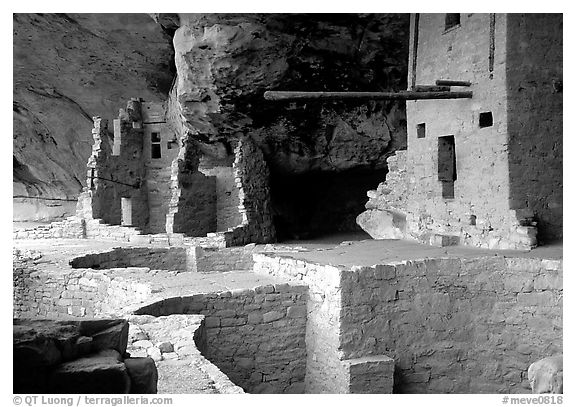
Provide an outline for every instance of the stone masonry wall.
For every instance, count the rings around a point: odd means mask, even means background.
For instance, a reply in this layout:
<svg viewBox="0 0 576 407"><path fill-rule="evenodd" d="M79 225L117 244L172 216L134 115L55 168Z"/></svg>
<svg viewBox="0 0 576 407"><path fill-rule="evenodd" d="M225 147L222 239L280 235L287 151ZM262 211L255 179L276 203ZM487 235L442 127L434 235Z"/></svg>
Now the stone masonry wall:
<svg viewBox="0 0 576 407"><path fill-rule="evenodd" d="M379 207L384 209L388 201L391 209L404 197L405 207L401 213L405 216L404 236L435 245L461 244L499 249L528 249L536 245L536 229L531 208L509 205L511 187L509 173L509 127L509 103L507 103L508 17L503 14L460 14L460 24L445 31L445 14L420 14L416 25L416 17L412 16L412 32L418 32L418 44L411 38L410 61L415 62L415 69L410 74L412 85L433 85L437 79L463 80L472 82L469 88L453 87L453 90L472 90L472 99L407 101L408 143L405 178L407 185L399 191L382 191ZM454 141L455 162L453 183L440 180L440 168L451 163L438 162L443 156L439 152L441 145L439 137L452 136ZM480 123L480 114L491 114L492 123ZM453 197L442 192L453 184Z"/></svg>
<svg viewBox="0 0 576 407"><path fill-rule="evenodd" d="M110 276L105 272L97 272L93 270L79 269L56 270L50 271L39 269L34 262L39 257L32 254L15 251L13 258L13 284L14 288L13 303L14 318L50 318L91 317L105 315L118 315L120 310L130 304L142 302L150 296L151 290L149 285L144 284L118 277ZM132 270L144 273L149 272L150 268L138 268Z"/></svg>
<svg viewBox="0 0 576 407"><path fill-rule="evenodd" d="M416 84L434 84L437 79L467 80L474 84L469 88L474 94L472 99L418 101L407 101L409 178L407 227L410 234L426 242L427 235L435 234L460 236L460 243L487 247L491 238L497 239L508 232L510 221L508 214L507 116L506 93L506 16L501 14L495 15L494 48L494 65L492 73L489 68L490 32L490 14L465 14L461 13L461 24L444 33L444 14L421 14L419 19L416 79ZM442 198L442 183L438 179L438 137L453 135L455 139L456 161L456 179L454 183L454 199ZM492 112L494 124L490 127L479 128L479 113L488 111ZM418 138L416 128L422 122L425 126L426 137ZM470 223L471 216L475 216L475 226ZM496 240L491 247L498 247Z"/></svg>
<svg viewBox="0 0 576 407"><path fill-rule="evenodd" d="M385 182L380 183L376 190L370 190L367 192L368 200L365 205L366 210L357 216L356 221L358 225L375 239L392 239L403 238L406 234L406 216L408 204L408 197L407 190L409 182L406 169L407 163L407 152L398 150L394 154L387 159L388 171Z"/></svg>
<svg viewBox="0 0 576 407"><path fill-rule="evenodd" d="M508 116L510 188L510 209L532 209L538 222L538 238L543 241L562 239L563 213L562 207L563 193L563 108L562 80L563 76L563 14L508 14L507 31L508 40L506 82L508 97Z"/></svg>
<svg viewBox="0 0 576 407"><path fill-rule="evenodd" d="M391 356L396 362L396 375L395 391L402 393L527 393L530 389L526 374L529 365L535 360L562 352L562 261L525 258L498 257L465 259L433 259L367 267L358 267L342 275L341 349L346 358L383 354Z"/></svg>
<svg viewBox="0 0 576 407"><path fill-rule="evenodd" d="M309 291L307 304L308 314L306 329L306 349L307 353L305 393L349 393L349 379L344 368L341 363L339 352L340 314L341 307L340 282L340 271L336 267L313 264L302 261L268 256L264 254L254 254L255 263L254 271L258 273L274 275L304 282L309 286Z"/></svg>
<svg viewBox="0 0 576 407"><path fill-rule="evenodd" d="M90 199L78 199L86 203L85 207L79 209L79 214L87 219L102 219L106 224L119 225L123 223L122 216L121 198L127 198L131 200L131 224L125 226L134 226L145 230L149 222L148 195L145 181L146 177L145 164L143 153L144 148L141 106L140 100L132 99L127 104L126 110L121 108L118 119L114 120L114 137L112 145L106 126L101 123L99 118L95 119L95 126L93 132L95 142L92 155L88 163L87 186L83 192Z"/></svg>
<svg viewBox="0 0 576 407"><path fill-rule="evenodd" d="M193 141L187 140L180 149L178 158L173 161L171 171L171 197L166 222L166 232L171 233L182 233L188 236L204 236L208 233L215 232L217 227L216 196L216 177L207 176L198 171L200 152Z"/></svg>
<svg viewBox="0 0 576 407"><path fill-rule="evenodd" d="M248 393L302 393L304 389L304 379L306 371L306 309L307 287L299 285L277 284L248 289L236 290L211 294L199 294L187 297L170 298L138 309L134 313L139 314L159 316L177 314L205 314L206 340L205 356L218 367L236 384L242 386Z"/></svg>
<svg viewBox="0 0 576 407"><path fill-rule="evenodd" d="M83 256L74 258L69 264L74 268L81 268L104 269L131 267L145 267L156 270L187 271L187 263L186 248L182 247L173 247L171 248L115 248L109 251L90 254Z"/></svg>
<svg viewBox="0 0 576 407"><path fill-rule="evenodd" d="M188 270L195 272L224 272L234 270L251 270L254 264L253 257L256 247L254 244L241 247L217 248L194 246L187 248L187 254Z"/></svg>
<svg viewBox="0 0 576 407"><path fill-rule="evenodd" d="M148 193L149 223L146 232L151 233L164 233L166 229L166 216L168 212L171 195L170 183L171 179L171 168L173 160L177 158L180 144L172 130L166 122L165 105L158 103L142 102L143 140L143 157L146 167L146 181ZM160 157L152 158L152 143L158 145ZM152 133L156 133L159 138L158 142L152 140Z"/></svg>
<svg viewBox="0 0 576 407"><path fill-rule="evenodd" d="M84 237L83 225L81 219L74 217L70 217L65 220L51 223L47 225L43 225L27 228L19 228L13 232L13 239L34 239L57 238L83 238Z"/></svg>
<svg viewBox="0 0 576 407"><path fill-rule="evenodd" d="M215 166L211 168L200 168L201 172L208 176L212 176L216 178L216 227L215 231L220 232L226 231L242 224L242 217L239 211L239 189L236 184L234 171L232 166Z"/></svg>
<svg viewBox="0 0 576 407"><path fill-rule="evenodd" d="M239 141L235 151L235 160L233 166L236 179L236 184L239 189L240 204L238 208L242 219L242 225L236 228L227 237L227 246L234 246L252 243L267 243L275 241L276 235L272 218L269 181L270 173L261 150L250 137L244 137Z"/></svg>
<svg viewBox="0 0 576 407"><path fill-rule="evenodd" d="M155 317L148 315L131 315L127 317L130 325L127 350L132 357L138 356L143 357L149 356L155 361L159 373L158 392L167 394L198 393L243 394L244 392L240 387L231 382L229 378L201 354L206 349L206 332L203 315L177 315ZM180 380L173 380L174 364L183 369L184 377ZM205 374L206 378L197 378L199 371Z"/></svg>
<svg viewBox="0 0 576 407"><path fill-rule="evenodd" d="M371 358L378 358L385 365L384 358L388 356L395 360L394 393L528 393L530 388L526 375L528 367L533 361L562 352L562 261L531 258L519 258L498 256L481 258L450 258L419 260L347 269L310 263L295 258L256 254L254 271L262 273L281 275L297 280L307 281L309 286L307 346L308 358L306 392L351 392L362 378L346 374L345 366L353 362L361 366ZM314 340L319 334L323 336L321 341ZM310 330L318 326L318 334Z"/></svg>

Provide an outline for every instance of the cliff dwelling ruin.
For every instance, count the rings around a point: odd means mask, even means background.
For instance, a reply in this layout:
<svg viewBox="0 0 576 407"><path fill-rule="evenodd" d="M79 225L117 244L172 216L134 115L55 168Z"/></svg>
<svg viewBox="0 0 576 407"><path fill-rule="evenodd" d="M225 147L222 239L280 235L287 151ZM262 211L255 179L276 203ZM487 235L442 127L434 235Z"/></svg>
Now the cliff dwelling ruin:
<svg viewBox="0 0 576 407"><path fill-rule="evenodd" d="M13 269L14 393L309 393L562 393L563 289L562 14L124 14L14 14L14 195ZM50 37L58 58L39 49L38 40L50 32ZM31 74L42 63L47 68Z"/></svg>

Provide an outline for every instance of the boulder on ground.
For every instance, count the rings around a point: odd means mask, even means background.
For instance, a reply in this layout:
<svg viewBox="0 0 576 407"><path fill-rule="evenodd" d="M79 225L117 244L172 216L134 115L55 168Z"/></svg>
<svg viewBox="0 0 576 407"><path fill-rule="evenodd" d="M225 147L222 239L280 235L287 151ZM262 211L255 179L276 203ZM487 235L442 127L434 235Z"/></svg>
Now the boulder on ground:
<svg viewBox="0 0 576 407"><path fill-rule="evenodd" d="M555 356L547 357L531 364L528 369L528 377L532 389L532 393L538 394L547 393L563 394L563 359L562 355L557 355Z"/></svg>
<svg viewBox="0 0 576 407"><path fill-rule="evenodd" d="M392 211L375 209L370 209L361 213L356 219L357 224L374 239L400 239L404 237L405 221L406 223L405 217L403 214Z"/></svg>

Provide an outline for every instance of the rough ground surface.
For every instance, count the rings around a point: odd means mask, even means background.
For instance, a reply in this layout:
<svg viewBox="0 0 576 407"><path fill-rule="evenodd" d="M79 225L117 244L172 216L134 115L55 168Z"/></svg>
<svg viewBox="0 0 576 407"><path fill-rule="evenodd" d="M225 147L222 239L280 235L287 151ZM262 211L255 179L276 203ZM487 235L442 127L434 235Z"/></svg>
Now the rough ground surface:
<svg viewBox="0 0 576 407"><path fill-rule="evenodd" d="M209 376L198 368L192 361L182 360L175 360L173 361L163 361L158 364L159 380L158 393L171 394L214 394L218 393L213 381Z"/></svg>

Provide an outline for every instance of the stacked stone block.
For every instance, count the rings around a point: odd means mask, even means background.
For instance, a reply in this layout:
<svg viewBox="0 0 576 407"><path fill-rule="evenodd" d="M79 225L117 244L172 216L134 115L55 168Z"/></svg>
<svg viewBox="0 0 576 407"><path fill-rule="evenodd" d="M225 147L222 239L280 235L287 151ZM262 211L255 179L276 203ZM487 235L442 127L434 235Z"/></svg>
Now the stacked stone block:
<svg viewBox="0 0 576 407"><path fill-rule="evenodd" d="M199 272L225 272L233 270L251 270L254 264L252 256L257 246L252 244L242 247L216 248L197 246L187 247L187 253L188 271Z"/></svg>
<svg viewBox="0 0 576 407"><path fill-rule="evenodd" d="M227 375L235 383L251 393L302 393L304 389L304 379L306 372L306 309L307 287L302 285L276 284L249 289L235 290L210 294L199 294L187 297L171 298L139 308L134 313L158 316L177 314L200 314L205 316L206 340L205 356Z"/></svg>
<svg viewBox="0 0 576 407"><path fill-rule="evenodd" d="M307 306L308 317L306 329L306 341L307 353L305 393L351 393L355 391L370 393L384 391L391 392L393 379L390 373L391 365L386 355L381 355L384 363L373 363L367 360L362 361L350 360L341 352L341 343L346 337L360 333L355 331L346 332L341 329L341 316L343 304L341 270L335 266L311 263L282 256L275 257L265 254L254 254L254 272L274 275L305 283L310 287ZM374 375L380 378L379 384L374 386L367 384L372 381ZM357 316L368 311L364 308L359 308Z"/></svg>
<svg viewBox="0 0 576 407"><path fill-rule="evenodd" d="M202 355L206 348L206 330L204 324L205 317L201 315L173 315L157 317L146 315L132 315L127 318L130 324L127 350L132 357L149 357L154 360L159 372L159 376L165 379L158 381L158 392L163 393L192 393L202 391L203 393L212 392L223 394L241 394L245 392L240 387L231 382L228 377ZM171 365L184 366L188 369L198 369L206 375L208 383L175 383L169 375ZM204 390L204 386L208 386L210 390Z"/></svg>
<svg viewBox="0 0 576 407"><path fill-rule="evenodd" d="M128 324L126 320L72 320L62 321L40 320L14 320L13 326L14 374L14 393L107 393L156 393L158 376L154 361L149 358L130 358L126 352L128 336Z"/></svg>
<svg viewBox="0 0 576 407"><path fill-rule="evenodd" d="M225 234L227 246L236 246L251 243L267 243L275 241L276 236L272 218L269 183L270 173L261 150L249 136L240 139L235 150L235 160L233 166L240 204L238 208L242 221L241 225L230 230Z"/></svg>
<svg viewBox="0 0 576 407"><path fill-rule="evenodd" d="M46 225L42 225L31 228L21 228L13 232L13 239L40 239L63 238L73 238L75 239L84 238L83 222L78 217L70 217L62 221L53 222Z"/></svg>
<svg viewBox="0 0 576 407"><path fill-rule="evenodd" d="M152 290L149 285L115 276L110 276L106 273L83 269L69 270L39 270L35 262L41 261L39 254L27 253L21 253L17 251L13 257L13 283L14 287L13 306L14 316L18 318L45 317L50 318L90 317L105 315L122 315L122 309L130 304L139 303L149 298ZM148 273L150 268L131 268L135 272Z"/></svg>

